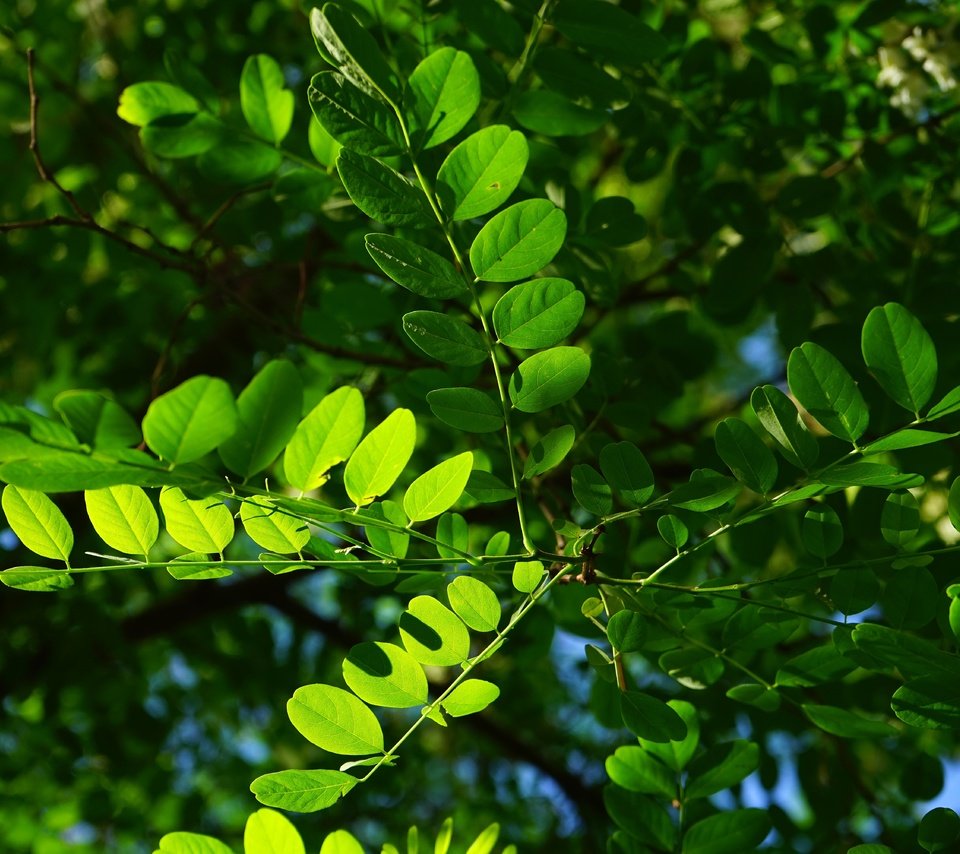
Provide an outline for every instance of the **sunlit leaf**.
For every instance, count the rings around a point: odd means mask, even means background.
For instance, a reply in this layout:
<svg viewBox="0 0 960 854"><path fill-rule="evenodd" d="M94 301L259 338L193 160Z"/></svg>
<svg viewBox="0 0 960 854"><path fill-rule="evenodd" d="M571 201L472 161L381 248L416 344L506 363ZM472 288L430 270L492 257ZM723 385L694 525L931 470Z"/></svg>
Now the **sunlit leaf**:
<svg viewBox="0 0 960 854"><path fill-rule="evenodd" d="M427 702L427 681L423 669L410 654L396 645L377 642L365 642L353 647L342 665L344 680L350 689L361 699L373 705L395 708L404 708L421 705Z"/></svg>
<svg viewBox="0 0 960 854"><path fill-rule="evenodd" d="M74 543L73 531L65 516L49 497L42 493L8 484L2 491L2 507L7 523L24 546L31 551L43 557L68 562Z"/></svg>
<svg viewBox="0 0 960 854"><path fill-rule="evenodd" d="M107 545L125 554L146 556L159 535L159 519L152 503L142 488L135 486L120 485L85 492L86 509L95 530Z"/></svg>
<svg viewBox="0 0 960 854"><path fill-rule="evenodd" d="M474 274L479 280L495 282L516 281L536 273L553 260L563 243L566 232L566 218L564 213L547 199L530 199L515 204L494 216L480 231L470 248L470 261Z"/></svg>
<svg viewBox="0 0 960 854"><path fill-rule="evenodd" d="M359 699L345 690L328 685L312 684L297 689L287 704L287 713L292 723L307 740L328 752L346 755L363 755L382 752L384 746L382 730L373 712Z"/></svg>
<svg viewBox="0 0 960 854"><path fill-rule="evenodd" d="M413 414L408 410L400 408L394 411L365 437L350 458L344 471L344 485L348 495L358 506L364 506L389 490L403 469L412 454L416 436L416 426Z"/></svg>

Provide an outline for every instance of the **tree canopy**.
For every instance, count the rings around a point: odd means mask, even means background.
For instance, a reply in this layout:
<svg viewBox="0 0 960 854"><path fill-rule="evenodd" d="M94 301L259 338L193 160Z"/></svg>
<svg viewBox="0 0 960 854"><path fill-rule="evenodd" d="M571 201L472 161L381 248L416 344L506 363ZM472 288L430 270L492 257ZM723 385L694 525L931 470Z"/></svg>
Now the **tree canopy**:
<svg viewBox="0 0 960 854"><path fill-rule="evenodd" d="M7 166L0 203L0 485L0 692L0 850L15 852L447 852L911 852L956 850L960 793L960 353L952 345L960 312L958 7L938 0L636 2L629 0L346 0L326 3L153 0L17 0L0 9L0 157Z"/></svg>

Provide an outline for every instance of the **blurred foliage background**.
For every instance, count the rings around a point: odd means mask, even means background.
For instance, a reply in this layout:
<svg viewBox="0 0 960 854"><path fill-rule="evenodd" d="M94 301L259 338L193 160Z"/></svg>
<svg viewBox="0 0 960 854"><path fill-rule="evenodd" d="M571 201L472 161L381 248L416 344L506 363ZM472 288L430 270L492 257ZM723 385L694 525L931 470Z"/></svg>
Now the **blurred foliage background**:
<svg viewBox="0 0 960 854"><path fill-rule="evenodd" d="M784 382L784 353L805 339L823 343L864 381L858 350L860 324L872 306L896 299L918 315L939 346L941 377L960 377L955 323L960 307L958 11L954 2L623 1L620 5L660 31L669 47L655 62L593 64L548 25L526 86L548 86L608 118L597 132L558 136L530 133L532 154L524 188L545 188L574 226L559 264L589 295L581 334L595 361L590 385L567 416L589 435L578 455L586 461L610 438L628 436L648 454L660 485L681 481L698 465L717 465L711 437L716 420L741 411L754 384ZM323 65L311 42L305 8L292 0L9 0L0 10L0 221L0 395L48 413L57 392L72 388L107 390L139 416L154 396L197 372L216 373L239 389L266 359L285 354L302 368L310 406L335 384L357 383L374 411L409 405L431 429L417 453L423 469L454 441L422 400L444 377L400 336L398 319L415 299L375 277L361 245L366 226L331 179L302 185L244 171L228 175L208 158L162 159L116 113L121 89L138 81L192 79L227 124L242 125L236 84L247 55L266 51L280 62L297 102L281 175L326 156L319 140L310 146L306 82ZM165 574L101 573L54 597L0 594L0 849L15 852L148 851L158 835L182 827L235 839L254 804L246 782L279 764L306 767L316 752L289 727L280 702L302 683L334 677L347 646L393 625L405 597L338 578L240 574L226 583L183 587ZM405 776L385 774L331 811L296 820L308 841L343 825L368 842L400 837L411 821L433 828L447 815L476 832L493 819L525 850L601 851L606 833L603 757L624 738L609 714L609 686L594 679L582 659L581 591L570 589L519 629L506 654L489 665L505 699L485 714L424 734L403 761ZM712 732L749 732L768 752L741 798L782 811L781 850L827 852L859 839L906 840L922 803L939 796L957 741L938 731L918 731L892 756L870 743L825 739L789 716L744 716L743 707L715 702L702 706ZM427 45L451 44L471 52L481 72L489 112L513 124L507 71L517 61L538 2L360 0L352 4L403 69L415 66ZM908 466L933 480L923 512L931 537L956 537L943 528L945 485L957 471L955 447L910 451ZM56 187L39 179L30 150L26 49L33 49L42 160L90 219L80 226L51 224L50 217L79 218ZM759 525L730 541L730 559L756 567L768 563L781 531ZM865 493L848 512L849 537L870 553L875 499ZM876 680L829 689L866 707L885 708L890 686ZM893 404L863 381L877 433L902 421ZM606 559L644 565L645 543L616 541ZM469 516L487 535L503 527L504 511L480 506ZM15 537L0 531L5 564L21 562ZM627 198L634 209L594 205L608 195ZM938 563L938 580L956 576L955 560ZM63 509L82 521L81 499ZM680 687L661 676L665 694Z"/></svg>

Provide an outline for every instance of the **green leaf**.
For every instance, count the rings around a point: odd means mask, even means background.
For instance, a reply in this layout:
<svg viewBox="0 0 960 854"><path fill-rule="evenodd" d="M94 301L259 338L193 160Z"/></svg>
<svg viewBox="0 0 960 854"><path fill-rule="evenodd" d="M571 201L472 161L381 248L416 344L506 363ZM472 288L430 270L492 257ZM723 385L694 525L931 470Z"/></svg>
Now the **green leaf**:
<svg viewBox="0 0 960 854"><path fill-rule="evenodd" d="M165 487L160 494L160 505L163 512L167 532L177 543L191 551L202 553L222 553L234 536L234 521L229 509L216 497L193 500L187 499L182 490L175 487Z"/></svg>
<svg viewBox="0 0 960 854"><path fill-rule="evenodd" d="M788 361L787 372L789 386L795 397L823 427L838 438L855 444L866 429L869 421L869 414L861 393L852 377L835 357L817 344L807 342L792 351Z"/></svg>
<svg viewBox="0 0 960 854"><path fill-rule="evenodd" d="M469 528L464 517L456 513L445 513L438 520L435 537L438 542L436 546L439 557L457 560L462 552L469 551ZM491 554L488 548L485 554Z"/></svg>
<svg viewBox="0 0 960 854"><path fill-rule="evenodd" d="M200 170L206 177L219 182L234 184L247 184L265 179L276 171L283 162L283 155L277 149L258 139L235 136L226 136L216 147L206 151L198 158L197 164Z"/></svg>
<svg viewBox="0 0 960 854"><path fill-rule="evenodd" d="M334 167L342 145L327 129L324 123L317 119L310 123L308 133L308 144L315 159L329 170ZM361 153L379 156L375 153L366 150L358 146L350 146ZM313 100L313 86L308 91L308 97Z"/></svg>
<svg viewBox="0 0 960 854"><path fill-rule="evenodd" d="M358 782L357 778L343 772L330 770L289 770L260 776L251 783L250 790L260 802L269 806L296 812L313 812L330 807L351 790Z"/></svg>
<svg viewBox="0 0 960 854"><path fill-rule="evenodd" d="M364 701L373 705L394 708L406 708L426 704L428 696L428 685L423 669L409 653L394 644L375 642L366 642L354 646L343 662L342 668L344 680L350 689Z"/></svg>
<svg viewBox="0 0 960 854"><path fill-rule="evenodd" d="M658 795L672 800L677 795L677 782L675 773L669 769L658 759L637 746L623 746L616 749L613 755L606 757L605 766L608 775L613 782L625 789L643 794Z"/></svg>
<svg viewBox="0 0 960 854"><path fill-rule="evenodd" d="M52 592L73 586L74 582L69 570L32 566L20 566L7 569L0 573L0 583L13 589L35 592Z"/></svg>
<svg viewBox="0 0 960 854"><path fill-rule="evenodd" d="M864 486L893 489L892 490L913 488L922 484L924 479L921 475L901 472L898 468L885 464L865 461L859 461L845 465L833 467L820 473L817 478L824 484L843 487L856 486Z"/></svg>
<svg viewBox="0 0 960 854"><path fill-rule="evenodd" d="M185 832L175 832L164 835L159 842L159 854L232 854L231 849L221 841L209 836Z"/></svg>
<svg viewBox="0 0 960 854"><path fill-rule="evenodd" d="M152 503L142 488L135 486L119 485L85 492L86 509L95 530L102 540L112 548L125 554L146 556L159 535L159 519Z"/></svg>
<svg viewBox="0 0 960 854"><path fill-rule="evenodd" d="M308 90L308 100L318 122L340 145L348 147L360 154L375 157L395 156L401 153L404 148L401 131L395 115L392 110L381 101L367 95L358 89L341 74L330 70L313 75Z"/></svg>
<svg viewBox="0 0 960 854"><path fill-rule="evenodd" d="M339 830L331 832L325 837L321 846L320 854L364 854L364 849L352 834L345 830Z"/></svg>
<svg viewBox="0 0 960 854"><path fill-rule="evenodd" d="M457 686L441 703L443 710L453 717L460 717L480 712L496 700L500 694L499 687L489 682L478 679L468 679Z"/></svg>
<svg viewBox="0 0 960 854"><path fill-rule="evenodd" d="M399 558L405 557L409 543L409 535L400 532L379 527L375 525L367 525L365 531L371 546L381 552ZM407 517L399 503L388 500L371 504L362 514L386 521L401 528L405 528L408 523Z"/></svg>
<svg viewBox="0 0 960 854"><path fill-rule="evenodd" d="M522 362L511 377L509 385L509 396L515 408L525 413L536 413L568 400L578 393L590 375L591 358L578 347L563 346L554 348L535 354Z"/></svg>
<svg viewBox="0 0 960 854"><path fill-rule="evenodd" d="M504 125L492 125L472 134L456 146L443 162L438 173L436 190L441 206L453 221L472 219L494 211L509 198L520 182L528 162L529 147L523 134Z"/></svg>
<svg viewBox="0 0 960 854"><path fill-rule="evenodd" d="M407 93L410 99L405 105L412 139L416 149L428 149L448 140L461 130L474 114L480 102L480 79L473 62L468 54L450 47L443 47L436 50L420 62L409 77Z"/></svg>
<svg viewBox="0 0 960 854"><path fill-rule="evenodd" d="M878 738L889 737L897 734L895 729L885 722L867 719L861 717L847 710L832 706L811 704L802 704L801 708L810 721L826 732L844 738Z"/></svg>
<svg viewBox="0 0 960 854"><path fill-rule="evenodd" d="M493 312L493 323L500 342L507 346L525 349L537 349L554 345L570 335L580 322L585 304L585 297L569 280L557 278L540 278L514 286L496 303Z"/></svg>
<svg viewBox="0 0 960 854"><path fill-rule="evenodd" d="M363 397L358 389L351 387L342 387L326 395L298 425L284 452L284 474L290 484L304 492L318 488L327 481L329 469L349 458L359 442L364 427L365 411Z"/></svg>
<svg viewBox="0 0 960 854"><path fill-rule="evenodd" d="M195 114L201 109L199 102L190 94L183 89L170 83L149 81L137 83L127 87L121 92L117 114L122 120L139 127L143 127L159 120L171 117L188 116Z"/></svg>
<svg viewBox="0 0 960 854"><path fill-rule="evenodd" d="M518 97L512 111L518 123L527 130L547 136L581 136L593 133L606 123L608 116L605 111L588 108L575 103L559 93L544 89L526 91Z"/></svg>
<svg viewBox="0 0 960 854"><path fill-rule="evenodd" d="M666 40L658 33L620 7L600 0L565 0L557 9L552 18L552 22L559 32L580 48L615 64L636 67L663 54L667 48Z"/></svg>
<svg viewBox="0 0 960 854"><path fill-rule="evenodd" d="M918 319L901 305L892 302L871 309L862 329L862 350L865 363L886 393L901 406L915 414L928 402L935 388L938 368L936 351L932 340Z"/></svg>
<svg viewBox="0 0 960 854"><path fill-rule="evenodd" d="M150 404L142 425L144 438L148 447L161 458L177 465L201 458L231 437L238 427L238 415L232 392L225 381L200 374L157 398Z"/></svg>
<svg viewBox="0 0 960 854"><path fill-rule="evenodd" d="M242 71L240 81L240 97L241 109L250 128L259 136L268 142L279 145L289 132L293 120L294 108L294 93L284 87L284 76L280 65L271 57L265 54L258 54L247 58Z"/></svg>
<svg viewBox="0 0 960 854"><path fill-rule="evenodd" d="M262 368L239 396L236 403L240 423L233 435L219 446L218 453L226 467L246 480L271 464L285 447L296 429L303 407L303 391L299 372L289 361L275 360L268 363Z"/></svg>
<svg viewBox="0 0 960 854"><path fill-rule="evenodd" d="M442 362L459 366L471 366L485 361L489 354L484 338L476 331L461 320L438 312L420 310L407 313L403 317L403 328L410 339L426 354Z"/></svg>
<svg viewBox="0 0 960 854"><path fill-rule="evenodd" d="M177 557L170 561L166 567L168 574L176 580L185 581L193 581L210 580L228 577L233 574L232 570L221 562L212 560L205 554L193 552Z"/></svg>
<svg viewBox="0 0 960 854"><path fill-rule="evenodd" d="M765 810L757 809L739 809L720 813L702 820L691 826L683 836L682 854L740 854L747 851L755 851L764 840L772 828L771 818Z"/></svg>
<svg viewBox="0 0 960 854"><path fill-rule="evenodd" d="M896 690L891 701L891 707L897 716L910 726L928 729L960 729L960 689L956 680L945 679L939 675L931 675L909 681Z"/></svg>
<svg viewBox="0 0 960 854"><path fill-rule="evenodd" d="M494 503L509 500L514 497L514 490L499 478L489 472L475 469L470 475L464 492L470 498L478 503Z"/></svg>
<svg viewBox="0 0 960 854"><path fill-rule="evenodd" d="M540 47L534 59L534 67L538 75L547 87L561 93L574 100L586 98L599 108L629 102L632 94L622 81L606 73L580 54L566 48Z"/></svg>
<svg viewBox="0 0 960 854"><path fill-rule="evenodd" d="M294 517L279 509L273 501L265 497L253 496L243 500L240 509L241 520L246 533L257 545L273 553L282 555L300 552L308 543L310 536L309 529L303 520Z"/></svg>
<svg viewBox="0 0 960 854"><path fill-rule="evenodd" d="M63 514L48 496L42 493L8 484L4 489L0 501L7 523L25 547L40 556L69 563L69 557L74 544L74 535L70 525Z"/></svg>
<svg viewBox="0 0 960 854"><path fill-rule="evenodd" d="M408 487L403 500L403 508L411 522L425 521L439 515L449 509L461 496L473 467L473 453L468 451L442 462L420 476Z"/></svg>
<svg viewBox="0 0 960 854"><path fill-rule="evenodd" d="M443 422L459 430L475 433L493 432L503 428L503 416L499 403L488 394L478 389L470 388L446 388L433 390L427 393L426 399L434 415Z"/></svg>
<svg viewBox="0 0 960 854"><path fill-rule="evenodd" d="M282 814L270 809L261 809L249 815L244 829L244 854L305 854L305 846L295 826Z"/></svg>
<svg viewBox="0 0 960 854"><path fill-rule="evenodd" d="M953 481L948 494L948 515L951 523L956 530L960 532L960 476Z"/></svg>
<svg viewBox="0 0 960 854"><path fill-rule="evenodd" d="M388 491L402 471L413 452L416 436L416 426L414 416L409 410L401 408L395 410L363 439L348 461L344 473L344 485L350 499L358 506L364 506Z"/></svg>
<svg viewBox="0 0 960 854"><path fill-rule="evenodd" d="M538 588L545 572L544 564L539 561L519 561L514 564L512 575L512 583L515 589L522 593L531 593Z"/></svg>
<svg viewBox="0 0 960 854"><path fill-rule="evenodd" d="M399 104L399 86L395 75L388 65L374 39L351 14L334 3L326 3L322 10L314 8L310 14L311 31L321 55L334 66L354 85L367 94L384 100L394 105Z"/></svg>
<svg viewBox="0 0 960 854"><path fill-rule="evenodd" d="M841 655L833 642L803 652L784 663L777 671L776 685L787 687L813 687L823 683L837 680L850 673L855 665L848 659ZM842 570L837 577L839 577L848 571Z"/></svg>
<svg viewBox="0 0 960 854"><path fill-rule="evenodd" d="M627 610L623 610L610 615L607 626L607 633L610 643L617 651L626 653L640 651L644 646L647 635L647 620L637 612Z"/></svg>
<svg viewBox="0 0 960 854"><path fill-rule="evenodd" d="M888 621L893 627L915 629L924 626L933 619L941 603L939 586L929 570L921 566L909 566L896 570L888 581L880 602Z"/></svg>
<svg viewBox="0 0 960 854"><path fill-rule="evenodd" d="M460 575L447 586L447 596L451 607L469 628L481 632L489 632L496 631L501 617L501 607L495 592L485 583L470 576Z"/></svg>
<svg viewBox="0 0 960 854"><path fill-rule="evenodd" d="M699 742L699 721L696 709L691 703L679 700L670 700L666 705L678 715L686 726L686 733L682 738L672 739L667 743L641 738L640 743L644 750L656 756L673 770L679 772L683 770L694 754Z"/></svg>
<svg viewBox="0 0 960 854"><path fill-rule="evenodd" d="M931 408L927 416L927 420L935 420L960 411L960 386L957 386L949 392L936 404Z"/></svg>
<svg viewBox="0 0 960 854"><path fill-rule="evenodd" d="M816 439L810 434L794 404L782 391L771 385L765 385L754 390L751 396L751 405L760 422L776 443L781 453L788 462L804 470L809 470L817 461L819 448Z"/></svg>
<svg viewBox="0 0 960 854"><path fill-rule="evenodd" d="M706 797L728 788L738 783L755 771L760 765L760 750L757 744L742 739L714 746L697 758L690 766L688 772L689 779L684 791L685 798L690 799Z"/></svg>
<svg viewBox="0 0 960 854"><path fill-rule="evenodd" d="M605 479L624 503L631 508L641 507L652 497L654 490L654 480L652 471L642 452L632 443L624 441L605 445L601 450L599 458L601 470Z"/></svg>
<svg viewBox="0 0 960 854"><path fill-rule="evenodd" d="M679 552L687 542L688 536L688 529L681 519L675 515L671 514L667 514L659 518L657 522L658 533L666 543Z"/></svg>
<svg viewBox="0 0 960 854"><path fill-rule="evenodd" d="M818 505L806 511L802 522L801 535L804 546L811 554L824 559L836 553L842 546L844 535L842 523L834 510L827 505Z"/></svg>
<svg viewBox="0 0 960 854"><path fill-rule="evenodd" d="M379 722L369 707L352 694L342 689L327 685L313 684L298 688L286 705L288 716L295 727L307 740L328 752L345 755L364 755L382 752L384 747L383 735Z"/></svg>
<svg viewBox="0 0 960 854"><path fill-rule="evenodd" d="M778 470L776 459L771 451L745 422L737 418L726 418L717 425L715 433L715 442L718 454L737 479L754 491L765 495L771 490L776 480Z"/></svg>
<svg viewBox="0 0 960 854"><path fill-rule="evenodd" d="M499 836L500 825L496 823L493 823L485 828L476 838L467 849L466 854L490 854L494 847ZM504 854L509 854L505 848Z"/></svg>
<svg viewBox="0 0 960 854"><path fill-rule="evenodd" d="M587 464L580 464L573 467L571 471L572 489L574 497L581 506L590 513L599 516L605 516L611 512L613 504L612 490L602 476L591 466Z"/></svg>
<svg viewBox="0 0 960 854"><path fill-rule="evenodd" d="M191 158L206 153L216 146L223 143L227 130L221 121L208 113L198 113L193 115L175 116L161 119L140 129L139 135L144 148L161 158Z"/></svg>
<svg viewBox="0 0 960 854"><path fill-rule="evenodd" d="M929 852L934 852L947 850L955 844L960 836L960 816L952 809L945 807L940 807L931 810L925 814L920 823L918 831L918 843Z"/></svg>
<svg viewBox="0 0 960 854"><path fill-rule="evenodd" d="M469 632L460 618L435 598L428 596L417 596L411 600L406 611L401 616L399 626L402 641L406 649L419 662L426 665L447 666L460 664L468 658L470 650Z"/></svg>
<svg viewBox="0 0 960 854"><path fill-rule="evenodd" d="M478 280L497 282L517 281L538 272L552 260L563 244L567 227L565 214L551 202L545 199L530 199L515 204L497 214L484 225L471 246L469 256L473 271Z"/></svg>
<svg viewBox="0 0 960 854"><path fill-rule="evenodd" d="M603 798L606 811L616 824L629 834L636 850L674 851L677 837L677 830L665 808L650 798L614 785L604 787ZM637 842L649 847L637 848Z"/></svg>
<svg viewBox="0 0 960 854"><path fill-rule="evenodd" d="M15 460L0 467L0 479L19 487L46 492L71 492L124 484L151 486L174 484L197 486L209 485L208 476L184 468L171 473L150 456L138 451L124 451L122 460L97 454L89 455L70 452L47 452L37 458Z"/></svg>
<svg viewBox="0 0 960 854"><path fill-rule="evenodd" d="M377 159L356 153L345 146L338 155L337 169L348 195L357 207L370 218L388 225L397 226L423 224L428 216L423 194L400 174Z"/></svg>
<svg viewBox="0 0 960 854"><path fill-rule="evenodd" d="M130 447L139 443L142 437L138 426L131 416L115 402L96 392L90 391L72 390L59 393L54 400L54 407L61 415L67 425L80 441L101 450Z"/></svg>
<svg viewBox="0 0 960 854"><path fill-rule="evenodd" d="M598 199L591 207L586 220L586 236L601 241L608 246L619 247L627 246L637 242L645 237L648 231L646 220L635 211L634 203L623 196L611 196Z"/></svg>
<svg viewBox="0 0 960 854"><path fill-rule="evenodd" d="M394 281L414 293L429 298L445 298L460 295L468 290L463 278L449 260L411 241L380 233L372 233L365 236L366 248L371 257L384 273Z"/></svg>
<svg viewBox="0 0 960 854"><path fill-rule="evenodd" d="M523 479L529 479L542 474L560 464L572 448L575 440L575 429L570 425L563 425L552 430L541 439L533 445L527 458L524 462Z"/></svg>
<svg viewBox="0 0 960 854"><path fill-rule="evenodd" d="M627 691L620 694L620 710L625 726L637 736L651 742L662 743L682 740L687 733L687 725L676 711L665 703L649 695L635 691Z"/></svg>
<svg viewBox="0 0 960 854"><path fill-rule="evenodd" d="M781 698L779 693L755 682L732 686L726 693L727 698L753 706L763 711L768 712L776 711L780 707Z"/></svg>
<svg viewBox="0 0 960 854"><path fill-rule="evenodd" d="M708 512L721 507L739 494L742 488L738 482L709 469L697 469L691 474L690 482L677 487L668 496L669 504L675 507L696 512Z"/></svg>
<svg viewBox="0 0 960 854"><path fill-rule="evenodd" d="M960 433L946 433L908 428L904 428L890 435L877 440L865 446L862 450L863 456L891 451L922 446L948 440L960 434Z"/></svg>
<svg viewBox="0 0 960 854"><path fill-rule="evenodd" d="M918 532L920 524L919 504L912 494L908 492L892 493L886 497L881 514L881 533L885 541L897 548L901 548L911 541Z"/></svg>

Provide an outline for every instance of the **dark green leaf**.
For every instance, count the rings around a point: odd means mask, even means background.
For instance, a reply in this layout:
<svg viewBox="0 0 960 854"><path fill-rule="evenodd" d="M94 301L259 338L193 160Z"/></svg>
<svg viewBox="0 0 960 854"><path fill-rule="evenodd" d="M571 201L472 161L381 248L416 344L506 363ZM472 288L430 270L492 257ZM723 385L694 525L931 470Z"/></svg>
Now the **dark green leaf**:
<svg viewBox="0 0 960 854"><path fill-rule="evenodd" d="M911 493L907 492L889 494L885 500L881 515L881 533L883 537L890 545L901 548L914 538L920 527L920 516L918 503Z"/></svg>
<svg viewBox="0 0 960 854"><path fill-rule="evenodd" d="M854 444L865 431L869 421L869 414L862 396L856 383L840 362L831 354L817 344L807 342L792 351L788 363L788 383L795 397L822 426L835 436Z"/></svg>
<svg viewBox="0 0 960 854"><path fill-rule="evenodd" d="M486 393L475 388L444 388L428 392L427 401L434 414L443 422L457 429L475 433L493 432L503 428L503 416L499 403Z"/></svg>
<svg viewBox="0 0 960 854"><path fill-rule="evenodd" d="M625 726L637 736L651 742L660 743L683 740L687 732L687 725L677 712L665 703L649 695L635 691L627 691L620 694L620 710Z"/></svg>
<svg viewBox="0 0 960 854"><path fill-rule="evenodd" d="M624 746L617 748L613 755L607 757L605 765L607 773L611 780L619 786L633 792L655 795L671 799L677 795L677 786L676 775L655 757L637 746Z"/></svg>
<svg viewBox="0 0 960 854"><path fill-rule="evenodd" d="M941 602L940 588L930 571L924 567L911 566L896 570L888 582L881 598L881 604L888 621L893 627L915 629L924 626L933 619Z"/></svg>
<svg viewBox="0 0 960 854"><path fill-rule="evenodd" d="M526 349L537 349L554 345L566 338L577 326L583 313L585 302L583 294L568 280L556 278L539 278L513 287L497 302L493 312L493 322L500 342L508 346Z"/></svg>
<svg viewBox="0 0 960 854"><path fill-rule="evenodd" d="M573 467L571 474L573 495L580 505L589 512L598 516L604 516L612 511L612 490L601 475L592 466L585 464L580 464Z"/></svg>
<svg viewBox="0 0 960 854"><path fill-rule="evenodd" d="M652 799L644 795L629 791L616 785L609 785L604 788L603 797L606 810L615 823L639 843L650 846L657 851L673 851L677 836L677 830L665 809Z"/></svg>
<svg viewBox="0 0 960 854"><path fill-rule="evenodd" d="M501 608L495 592L487 585L478 579L465 575L456 577L447 587L447 595L451 607L470 629L481 632L491 632L496 631L501 615Z"/></svg>
<svg viewBox="0 0 960 854"><path fill-rule="evenodd" d="M715 441L718 454L737 479L755 492L766 494L774 485L778 470L776 460L772 452L746 423L737 418L726 418L717 425L715 433Z"/></svg>
<svg viewBox="0 0 960 854"><path fill-rule="evenodd" d="M657 522L657 528L659 533L665 542L673 548L678 551L686 544L688 537L688 530L686 526L680 518L672 514L668 514L659 518Z"/></svg>
<svg viewBox="0 0 960 854"><path fill-rule="evenodd" d="M590 357L580 348L563 346L550 349L536 354L523 361L511 377L509 387L510 398L515 408L523 412L536 413L565 401L576 395L585 383L590 373Z"/></svg>
<svg viewBox="0 0 960 854"><path fill-rule="evenodd" d="M346 190L354 204L370 218L388 225L398 226L422 224L428 220L429 215L422 192L394 170L375 158L359 154L346 147L340 151L337 161L337 168Z"/></svg>
<svg viewBox="0 0 960 854"><path fill-rule="evenodd" d="M802 704L802 709L811 722L830 734L845 738L881 738L896 735L896 730L885 722L867 719L841 708L826 705Z"/></svg>
<svg viewBox="0 0 960 854"><path fill-rule="evenodd" d="M653 473L642 452L630 442L620 442L606 445L601 449L599 461L603 476L623 502L633 508L642 506L650 499L654 491Z"/></svg>
<svg viewBox="0 0 960 854"><path fill-rule="evenodd" d="M600 0L567 0L556 9L552 22L559 31L579 47L617 64L635 67L660 56L666 51L667 43L663 37L622 8Z"/></svg>
<svg viewBox="0 0 960 854"><path fill-rule="evenodd" d="M575 103L561 94L543 89L521 93L513 108L513 114L519 124L528 130L548 136L580 136L592 133L604 125L607 119L607 114L600 110L591 109Z"/></svg>
<svg viewBox="0 0 960 854"><path fill-rule="evenodd" d="M952 847L960 837L960 816L952 809L945 807L939 807L927 812L921 820L918 832L918 841L923 848L929 852L945 851Z"/></svg>
<svg viewBox="0 0 960 854"><path fill-rule="evenodd" d="M432 298L444 298L458 295L467 291L467 287L462 277L451 263L441 256L410 241L379 233L366 235L365 241L368 253L383 272L398 284L419 295Z"/></svg>
<svg viewBox="0 0 960 854"><path fill-rule="evenodd" d="M844 487L855 486L863 486L885 488L893 490L913 488L922 484L924 480L920 474L904 473L892 466L876 462L860 461L845 465L832 467L818 475L820 481L824 484Z"/></svg>
<svg viewBox="0 0 960 854"><path fill-rule="evenodd" d="M607 626L607 633L610 643L617 651L626 653L639 651L643 648L647 635L647 621L643 616L636 612L628 610L622 610L610 615Z"/></svg>
<svg viewBox="0 0 960 854"><path fill-rule="evenodd" d="M751 405L760 422L774 440L786 460L802 469L810 469L816 462L818 455L818 447L816 439L810 434L792 401L779 389L771 385L766 385L754 390L751 399Z"/></svg>
<svg viewBox="0 0 960 854"><path fill-rule="evenodd" d="M480 231L470 248L470 260L474 274L480 280L495 282L515 281L534 274L551 262L563 244L566 233L566 215L547 199L530 199L515 204L494 216Z"/></svg>
<svg viewBox="0 0 960 854"><path fill-rule="evenodd" d="M884 390L901 406L915 414L928 402L934 390L938 370L936 350L930 337L917 318L901 305L892 302L871 310L864 324L862 332L862 350L865 363Z"/></svg>
<svg viewBox="0 0 960 854"><path fill-rule="evenodd" d="M400 127L393 111L381 101L367 95L359 90L342 75L333 71L324 71L313 76L308 91L309 103L318 122L337 142L367 156L382 157L400 154L404 148Z"/></svg>
<svg viewBox="0 0 960 854"><path fill-rule="evenodd" d="M486 360L489 354L484 338L476 331L461 320L438 312L420 310L408 313L403 316L403 328L407 335L424 353L440 361L459 366L469 366L478 364Z"/></svg>
<svg viewBox="0 0 960 854"><path fill-rule="evenodd" d="M801 531L802 541L807 551L816 556L824 559L836 553L842 545L844 537L842 523L834 510L827 505L819 505L808 510L804 516Z"/></svg>
<svg viewBox="0 0 960 854"><path fill-rule="evenodd" d="M683 837L682 854L740 854L744 852L757 850L772 828L771 818L765 810L757 809L738 809L721 813L702 820L691 826Z"/></svg>
<svg viewBox="0 0 960 854"><path fill-rule="evenodd" d="M738 783L758 768L760 760L760 751L757 744L741 740L718 744L700 756L688 768L688 782L684 790L684 797L691 799L705 797L728 788Z"/></svg>

